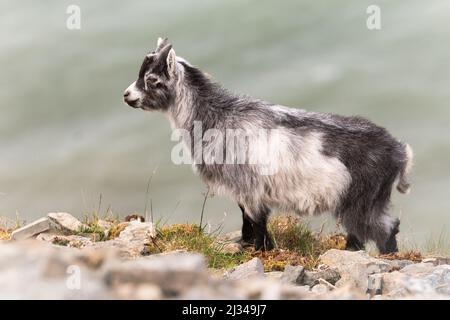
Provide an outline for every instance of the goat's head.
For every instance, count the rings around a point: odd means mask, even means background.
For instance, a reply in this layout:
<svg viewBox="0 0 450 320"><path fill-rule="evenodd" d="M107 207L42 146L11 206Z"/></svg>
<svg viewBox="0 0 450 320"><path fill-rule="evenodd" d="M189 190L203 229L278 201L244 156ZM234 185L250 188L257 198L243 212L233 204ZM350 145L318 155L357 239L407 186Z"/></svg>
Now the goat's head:
<svg viewBox="0 0 450 320"><path fill-rule="evenodd" d="M138 74L138 79L127 88L124 93L124 100L129 106L146 110L167 110L175 97L175 88L178 76L177 64L175 51L166 39L159 38L156 49L145 57Z"/></svg>

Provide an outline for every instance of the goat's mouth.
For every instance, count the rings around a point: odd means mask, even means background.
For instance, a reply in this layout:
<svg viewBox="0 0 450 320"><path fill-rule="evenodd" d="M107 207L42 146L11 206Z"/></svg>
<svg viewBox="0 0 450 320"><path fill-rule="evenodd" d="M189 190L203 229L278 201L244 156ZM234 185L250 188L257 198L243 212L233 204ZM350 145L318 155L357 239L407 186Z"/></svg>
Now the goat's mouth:
<svg viewBox="0 0 450 320"><path fill-rule="evenodd" d="M124 99L124 102L130 106L134 108L138 108L139 107L138 105L139 99L130 100L126 99Z"/></svg>

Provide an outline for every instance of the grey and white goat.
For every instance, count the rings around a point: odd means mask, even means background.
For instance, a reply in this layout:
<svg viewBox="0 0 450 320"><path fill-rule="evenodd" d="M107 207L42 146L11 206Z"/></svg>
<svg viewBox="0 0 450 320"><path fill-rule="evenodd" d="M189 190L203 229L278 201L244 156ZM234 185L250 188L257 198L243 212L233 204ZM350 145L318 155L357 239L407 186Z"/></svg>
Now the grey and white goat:
<svg viewBox="0 0 450 320"><path fill-rule="evenodd" d="M277 140L270 143L276 146L277 152L263 153L279 168L272 174L264 174L259 166L248 163L213 163L205 161L196 161L193 167L213 192L230 196L238 203L243 215L242 238L243 243L254 244L256 249L267 250L273 247L266 225L272 208L301 214L317 214L329 211L342 223L348 233L347 249L362 250L366 241L373 240L381 253L397 252L396 235L399 231L399 220L390 216L388 212L392 188L395 183L399 192L406 193L409 189L407 178L411 168L413 155L410 147L394 138L384 129L361 117L350 117L312 112L276 105L249 97L232 94L212 80L209 76L176 55L174 50L167 40L159 38L156 49L144 58L137 80L124 91L124 101L132 107L150 111L159 110L166 114L173 128L185 129L189 134L185 142L190 150L194 149L192 140L195 124L200 122L203 132L212 129L222 132L229 129L241 129L251 133L263 128L278 130ZM202 141L206 148L213 146L217 151L216 140Z"/></svg>

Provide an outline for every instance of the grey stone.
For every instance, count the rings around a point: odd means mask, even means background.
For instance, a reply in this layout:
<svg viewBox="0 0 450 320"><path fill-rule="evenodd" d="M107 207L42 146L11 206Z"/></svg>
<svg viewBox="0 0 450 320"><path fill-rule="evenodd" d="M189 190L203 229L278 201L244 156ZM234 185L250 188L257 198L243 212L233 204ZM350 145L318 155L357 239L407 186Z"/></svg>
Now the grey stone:
<svg viewBox="0 0 450 320"><path fill-rule="evenodd" d="M328 286L327 286L324 284L317 284L311 288L311 291L312 293L321 294L327 293L329 290Z"/></svg>
<svg viewBox="0 0 450 320"><path fill-rule="evenodd" d="M49 221L46 217L39 219L31 223L12 232L11 237L11 239L16 240L22 240L30 238L38 234L46 231L50 229Z"/></svg>
<svg viewBox="0 0 450 320"><path fill-rule="evenodd" d="M28 240L29 241L15 242L0 245L0 280L1 286L0 299L110 299L114 298L107 290L102 281L83 259L84 255L80 250L65 248L60 248L44 243L46 242ZM79 283L71 281L71 276L76 277L80 274Z"/></svg>
<svg viewBox="0 0 450 320"><path fill-rule="evenodd" d="M35 239L38 240L52 243L52 244L70 247L78 248L89 247L93 245L93 242L89 238L81 236L75 235L61 235L47 232L39 234Z"/></svg>
<svg viewBox="0 0 450 320"><path fill-rule="evenodd" d="M373 274L368 276L368 281L367 292L372 296L376 295L380 295L382 293L383 285L383 273L379 274Z"/></svg>
<svg viewBox="0 0 450 320"><path fill-rule="evenodd" d="M264 274L264 268L262 263L260 259L255 257L251 260L236 267L229 271L224 274L224 277L233 280L237 280L244 279L252 277L263 276Z"/></svg>
<svg viewBox="0 0 450 320"><path fill-rule="evenodd" d="M283 272L281 271L272 271L270 272L266 272L265 275L267 278L277 279L280 280L282 278L283 274Z"/></svg>
<svg viewBox="0 0 450 320"><path fill-rule="evenodd" d="M438 256L434 257L432 257L426 258L421 261L424 263L431 263L434 265L441 265L450 264L450 257Z"/></svg>
<svg viewBox="0 0 450 320"><path fill-rule="evenodd" d="M282 275L281 280L282 283L301 284L301 281L304 275L304 267L302 266L293 266L287 265Z"/></svg>
<svg viewBox="0 0 450 320"><path fill-rule="evenodd" d="M71 234L79 232L84 225L76 218L69 213L61 212L48 213L47 217L49 220L51 228L57 231L61 232L65 234Z"/></svg>
<svg viewBox="0 0 450 320"><path fill-rule="evenodd" d="M396 260L380 259L380 260L389 264L390 264L393 270L399 270L409 265L413 264L415 263L409 260Z"/></svg>
<svg viewBox="0 0 450 320"><path fill-rule="evenodd" d="M198 254L180 253L162 255L145 257L139 259L122 262L116 262L111 265L104 266L106 270L104 277L106 283L111 287L116 288L128 284L136 285L149 284L157 285L166 296L173 296L178 295L186 289L196 285L200 285L208 280L208 276L204 257Z"/></svg>
<svg viewBox="0 0 450 320"><path fill-rule="evenodd" d="M153 223L149 222L141 222L138 220L132 220L126 228L122 231L117 239L121 241L142 243L147 242L152 238L156 238L156 229Z"/></svg>
<svg viewBox="0 0 450 320"><path fill-rule="evenodd" d="M399 271L382 274L382 294L395 298L419 294L433 294L450 295L450 265L441 265L435 266L430 263L421 263L408 266Z"/></svg>
<svg viewBox="0 0 450 320"><path fill-rule="evenodd" d="M336 268L341 276L341 279L336 284L337 287L348 285L354 286L361 289L363 292L367 291L368 283L368 278L371 274L388 272L392 270L392 266L384 261L370 257L365 251L350 251L331 249L320 256L321 261L325 264L331 267Z"/></svg>
<svg viewBox="0 0 450 320"><path fill-rule="evenodd" d="M305 272L303 277L299 279L299 284L307 285L312 286L319 284L321 278L322 279L329 283L333 285L337 284L336 283L341 277L337 269L333 268L328 269L316 271L307 271Z"/></svg>

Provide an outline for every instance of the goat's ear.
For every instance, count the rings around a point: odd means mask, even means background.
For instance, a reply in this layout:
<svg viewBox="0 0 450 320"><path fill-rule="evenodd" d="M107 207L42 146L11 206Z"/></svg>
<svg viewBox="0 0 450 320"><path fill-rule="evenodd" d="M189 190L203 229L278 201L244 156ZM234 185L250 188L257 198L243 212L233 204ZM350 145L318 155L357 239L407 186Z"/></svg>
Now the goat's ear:
<svg viewBox="0 0 450 320"><path fill-rule="evenodd" d="M171 76L175 74L176 70L176 55L174 50L170 44L168 44L158 52L158 56L159 64L164 67L167 72L168 75Z"/></svg>
<svg viewBox="0 0 450 320"><path fill-rule="evenodd" d="M166 61L167 66L167 70L170 76L175 75L176 73L176 68L177 64L176 59L176 54L173 48L171 48L167 56Z"/></svg>
<svg viewBox="0 0 450 320"><path fill-rule="evenodd" d="M159 51L168 44L168 38L163 38L159 37L157 41L157 44L155 52L158 52Z"/></svg>

